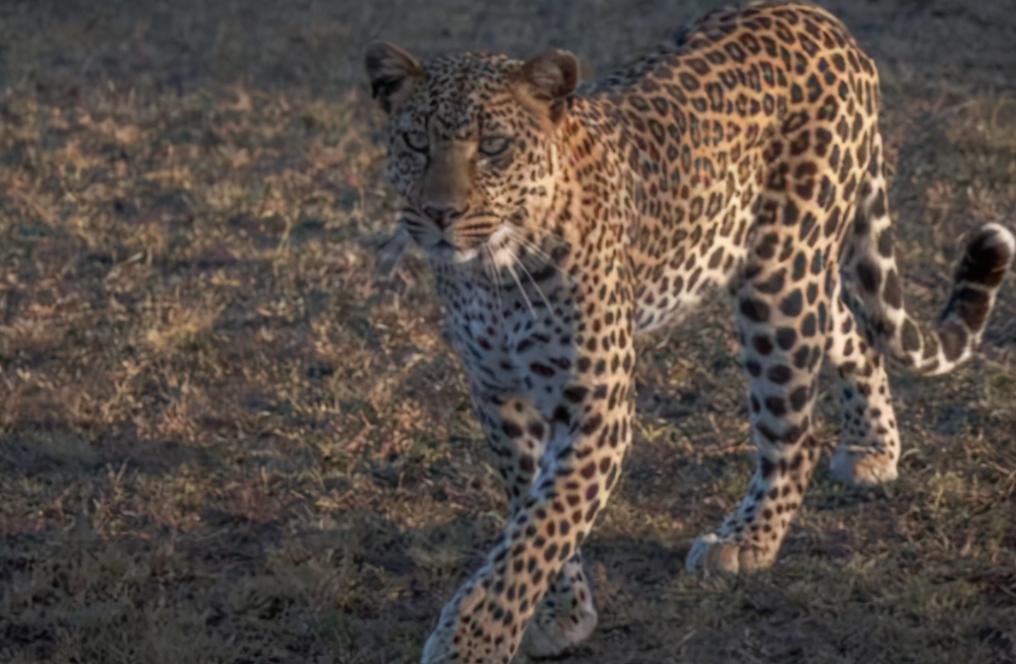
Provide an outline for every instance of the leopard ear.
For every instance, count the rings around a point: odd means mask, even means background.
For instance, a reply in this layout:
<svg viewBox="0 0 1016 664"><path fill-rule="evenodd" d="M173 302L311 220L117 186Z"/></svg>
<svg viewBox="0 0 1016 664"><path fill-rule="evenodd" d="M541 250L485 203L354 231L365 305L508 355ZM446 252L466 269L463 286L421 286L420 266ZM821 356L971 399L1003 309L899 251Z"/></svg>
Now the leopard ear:
<svg viewBox="0 0 1016 664"><path fill-rule="evenodd" d="M368 46L365 56L365 65L371 84L372 95L378 101L385 112L389 112L409 95L415 85L426 78L426 72L417 60L404 50L392 44L384 42L373 42Z"/></svg>
<svg viewBox="0 0 1016 664"><path fill-rule="evenodd" d="M522 91L527 99L545 108L551 122L555 124L562 118L565 109L567 98L573 94L577 86L579 78L579 64L577 58L570 52L559 49L551 49L525 62L521 67Z"/></svg>

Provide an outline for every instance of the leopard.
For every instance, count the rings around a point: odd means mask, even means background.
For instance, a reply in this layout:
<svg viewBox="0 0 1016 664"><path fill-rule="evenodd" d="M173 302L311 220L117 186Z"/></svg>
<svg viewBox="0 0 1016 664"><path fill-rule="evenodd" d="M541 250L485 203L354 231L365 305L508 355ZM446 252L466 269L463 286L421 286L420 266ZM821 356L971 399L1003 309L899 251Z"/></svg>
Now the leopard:
<svg viewBox="0 0 1016 664"><path fill-rule="evenodd" d="M906 308L888 203L887 156L879 126L880 90L876 66L840 20L818 6L767 1L713 11L664 39L640 58L601 77L582 80L579 58L557 47L525 60L488 52L456 52L421 61L392 43L373 41L364 54L371 93L385 114L386 178L397 195L397 227L421 249L434 275L447 338L468 379L470 397L506 491L506 524L479 565L445 606L421 653L424 664L510 662L521 649L533 657L557 656L589 637L599 620L580 548L617 485L634 435L636 337L684 322L712 292L731 297L747 383L747 411L756 464L744 497L719 526L695 539L685 560L688 571L736 575L772 566L826 446L832 477L857 487L873 487L897 478L902 446L887 375L891 367L926 375L946 373L972 357L1016 250L1014 235L998 220L972 230L952 279L950 298L935 321L920 321ZM837 441L821 442L815 414L821 367L827 365L842 418Z"/></svg>

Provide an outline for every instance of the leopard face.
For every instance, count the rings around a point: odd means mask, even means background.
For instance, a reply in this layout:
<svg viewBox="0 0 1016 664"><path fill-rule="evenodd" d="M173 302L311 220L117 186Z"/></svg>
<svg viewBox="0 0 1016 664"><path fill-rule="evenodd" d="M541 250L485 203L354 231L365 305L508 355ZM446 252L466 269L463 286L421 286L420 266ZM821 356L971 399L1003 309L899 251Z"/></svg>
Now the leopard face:
<svg viewBox="0 0 1016 664"><path fill-rule="evenodd" d="M387 139L390 156L385 175L402 199L400 221L433 262L503 266L513 261L532 230L544 224L558 185L554 133L564 98L576 87L577 65L572 55L554 51L528 63L500 56L466 53L436 59L424 66L396 46L381 44L373 47L367 57L375 92L388 112Z"/></svg>

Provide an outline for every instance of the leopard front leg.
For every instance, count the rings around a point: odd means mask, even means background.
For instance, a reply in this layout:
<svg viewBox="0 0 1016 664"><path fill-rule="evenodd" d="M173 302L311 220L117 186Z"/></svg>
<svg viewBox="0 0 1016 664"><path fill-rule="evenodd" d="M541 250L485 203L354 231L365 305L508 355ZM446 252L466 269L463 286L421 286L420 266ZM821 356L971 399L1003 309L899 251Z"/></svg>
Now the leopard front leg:
<svg viewBox="0 0 1016 664"><path fill-rule="evenodd" d="M815 394L829 320L828 298L817 276L791 265L755 265L748 268L748 275L738 293L738 322L744 341L744 365L750 377L749 394L751 436L757 450L756 469L745 497L717 531L697 538L686 560L687 569L737 573L771 566L790 523L800 505L821 449L811 433Z"/></svg>
<svg viewBox="0 0 1016 664"><path fill-rule="evenodd" d="M542 458L553 426L548 427L541 413L524 399L512 398L493 412L481 397L477 399L481 419L490 431L488 438L505 485L510 515L521 510L538 473L538 461ZM548 657L558 655L589 637L597 625L598 619L591 588L584 570L580 553L577 549L550 586L525 632L521 648L532 657ZM581 397L582 391L581 387L567 392L571 400Z"/></svg>
<svg viewBox="0 0 1016 664"><path fill-rule="evenodd" d="M520 342L514 360L543 380L530 380L527 394L485 398L482 391L474 394L483 423L503 465L508 482L511 510L503 533L481 569L468 580L443 610L439 622L424 649L423 662L508 662L514 656L534 613L539 615L527 643L537 655L556 653L588 636L596 620L577 550L600 509L605 506L621 471L621 464L632 437L634 354L628 297L619 297L603 311L587 306L571 344L546 364L549 346ZM530 473L529 456L535 464Z"/></svg>
<svg viewBox="0 0 1016 664"><path fill-rule="evenodd" d="M595 379L569 385L540 421L547 433L546 447L524 499L517 501L501 537L481 568L443 609L438 625L425 644L423 664L443 662L509 662L521 643L524 631L545 598L571 596L573 587L584 588L584 578L564 592L561 586L581 563L574 555L615 486L632 433L633 398L632 379L633 352L630 348L621 350L625 360L614 367L605 366L603 375L592 369L578 379ZM536 430L531 406L516 410L517 398L505 402L496 425L504 435L520 441ZM593 629L588 623L579 632L564 630L550 622L538 623L539 632L529 641L539 653L561 650L562 639L569 645Z"/></svg>

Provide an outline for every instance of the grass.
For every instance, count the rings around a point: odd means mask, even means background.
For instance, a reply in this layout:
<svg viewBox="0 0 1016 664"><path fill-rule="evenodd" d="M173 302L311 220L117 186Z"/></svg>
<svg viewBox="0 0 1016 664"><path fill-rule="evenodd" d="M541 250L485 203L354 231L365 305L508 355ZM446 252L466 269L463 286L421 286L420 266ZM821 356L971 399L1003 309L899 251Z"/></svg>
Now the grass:
<svg viewBox="0 0 1016 664"><path fill-rule="evenodd" d="M381 178L380 117L364 94L359 61L366 40L381 34L423 53L478 45L526 56L552 43L575 49L602 72L714 3L596 0L577 12L540 0L484 5L457 0L434 2L106 2L40 0L0 6L0 662L414 662L440 608L499 531L504 503L459 371L439 334L440 317L428 272L414 251L389 279L373 277L376 251L390 232L393 201ZM746 579L702 579L684 574L682 561L695 535L716 524L740 497L750 474L742 377L731 355L730 308L712 304L695 326L644 341L639 380L640 428L623 483L587 546L601 614L601 628L566 662L1015 662L1016 645L1016 287L1004 287L979 358L947 378L893 377L905 447L901 480L884 491L850 492L820 470L775 569ZM892 197L910 304L927 317L941 305L963 233L977 222L1011 217L1016 205L1016 62L1011 45L1016 16L1004 0L971 5L944 1L931 4L830 2L883 67L887 148L896 165Z"/></svg>

